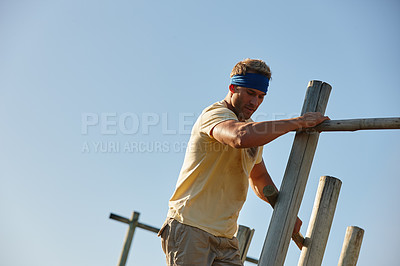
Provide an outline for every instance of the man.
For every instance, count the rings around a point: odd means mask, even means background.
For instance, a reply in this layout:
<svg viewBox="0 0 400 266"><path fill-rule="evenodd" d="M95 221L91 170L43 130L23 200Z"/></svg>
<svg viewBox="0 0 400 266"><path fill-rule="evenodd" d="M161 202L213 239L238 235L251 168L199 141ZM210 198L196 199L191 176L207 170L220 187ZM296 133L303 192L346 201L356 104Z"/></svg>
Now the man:
<svg viewBox="0 0 400 266"><path fill-rule="evenodd" d="M259 198L268 202L262 192L265 185L274 185L262 159L263 146L289 131L312 127L330 118L317 113L308 113L297 118L273 121L253 122L250 117L255 112L262 102L267 91L271 74L270 68L262 60L252 59L245 59L235 65L231 73L231 82L228 93L225 99L204 109L193 127L184 161L177 183L176 188L169 202L169 209L166 221L159 232L168 265L242 265L239 252L238 241L235 236L238 216L246 198L249 184ZM299 231L301 224L301 220L297 218L294 233Z"/></svg>

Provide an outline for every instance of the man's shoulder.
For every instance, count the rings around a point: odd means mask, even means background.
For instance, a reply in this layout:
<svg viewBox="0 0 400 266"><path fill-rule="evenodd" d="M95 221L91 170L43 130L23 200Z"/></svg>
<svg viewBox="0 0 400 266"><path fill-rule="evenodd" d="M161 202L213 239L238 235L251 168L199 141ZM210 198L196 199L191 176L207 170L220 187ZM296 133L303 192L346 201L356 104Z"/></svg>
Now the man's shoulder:
<svg viewBox="0 0 400 266"><path fill-rule="evenodd" d="M209 112L224 113L230 113L234 114L227 106L226 102L222 100L214 103L203 109L202 114L202 115Z"/></svg>
<svg viewBox="0 0 400 266"><path fill-rule="evenodd" d="M201 116L215 114L221 115L222 114L225 118L225 116L229 116L231 119L238 120L236 115L233 111L228 108L226 103L223 99L222 101L219 101L212 104L207 107L202 111ZM244 122L254 122L254 121L251 117Z"/></svg>
<svg viewBox="0 0 400 266"><path fill-rule="evenodd" d="M214 126L219 123L226 120L238 120L237 117L234 112L231 111L227 106L225 102L226 101L220 101L213 104L212 104L204 109L203 110L201 114L198 118L195 124L194 128L200 127L200 131L206 132L208 134L209 134Z"/></svg>
<svg viewBox="0 0 400 266"><path fill-rule="evenodd" d="M214 109L223 108L227 108L227 106L225 102L226 101L221 100L223 101L219 101L212 104L203 109L203 112L209 111Z"/></svg>

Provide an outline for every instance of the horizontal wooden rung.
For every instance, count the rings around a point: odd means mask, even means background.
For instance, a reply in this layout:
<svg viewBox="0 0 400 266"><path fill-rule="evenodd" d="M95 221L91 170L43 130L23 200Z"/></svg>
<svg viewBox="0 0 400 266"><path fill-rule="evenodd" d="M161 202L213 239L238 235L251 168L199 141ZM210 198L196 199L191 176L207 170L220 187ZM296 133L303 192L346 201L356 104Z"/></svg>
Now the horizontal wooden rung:
<svg viewBox="0 0 400 266"><path fill-rule="evenodd" d="M400 117L394 117L390 118L371 118L357 119L335 120L330 120L322 122L321 124L311 129L319 132L326 131L346 131L369 130L392 129L400 129Z"/></svg>

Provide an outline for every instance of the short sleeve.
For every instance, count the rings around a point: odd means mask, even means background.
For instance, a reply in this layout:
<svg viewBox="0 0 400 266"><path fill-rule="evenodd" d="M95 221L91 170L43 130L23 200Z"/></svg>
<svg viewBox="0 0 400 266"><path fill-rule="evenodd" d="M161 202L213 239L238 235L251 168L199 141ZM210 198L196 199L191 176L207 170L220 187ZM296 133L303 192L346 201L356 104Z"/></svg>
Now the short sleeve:
<svg viewBox="0 0 400 266"><path fill-rule="evenodd" d="M238 120L236 115L232 111L227 108L223 106L219 107L209 108L204 111L199 118L200 120L200 132L206 134L211 137L210 133L215 126L220 123L229 120Z"/></svg>
<svg viewBox="0 0 400 266"><path fill-rule="evenodd" d="M263 146L259 146L257 156L255 163L256 164L257 164L261 163L263 158L262 157L263 150Z"/></svg>

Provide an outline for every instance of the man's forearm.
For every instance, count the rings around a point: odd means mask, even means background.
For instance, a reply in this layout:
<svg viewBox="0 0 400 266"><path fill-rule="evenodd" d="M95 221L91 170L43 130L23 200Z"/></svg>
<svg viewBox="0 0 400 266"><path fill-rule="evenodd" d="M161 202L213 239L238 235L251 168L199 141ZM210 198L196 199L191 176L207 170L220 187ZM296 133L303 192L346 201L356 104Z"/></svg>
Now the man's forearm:
<svg viewBox="0 0 400 266"><path fill-rule="evenodd" d="M304 115L296 118L281 120L257 122L241 122L233 120L227 120L215 126L210 133L220 143L229 145L234 148L250 148L264 145L272 141L278 137L294 130L313 127L330 118L323 116L319 113L307 113Z"/></svg>
<svg viewBox="0 0 400 266"><path fill-rule="evenodd" d="M264 163L262 161L262 163L256 166L253 170L251 174L249 179L250 183L250 185L257 196L261 199L269 203L268 199L264 196L263 191L264 187L268 185L274 186L276 190L277 188L272 179L266 170Z"/></svg>
<svg viewBox="0 0 400 266"><path fill-rule="evenodd" d="M241 138L241 147L246 148L260 146L264 145L289 132L295 130L302 128L302 125L297 117L292 119L289 119L272 121L254 122L245 124L239 128L239 134Z"/></svg>
<svg viewBox="0 0 400 266"><path fill-rule="evenodd" d="M310 112L298 117L290 119L279 120L271 121L255 122L242 124L238 129L239 130L238 135L240 138L241 148L246 148L264 145L272 141L278 137L287 133L290 131L296 130L304 128L310 128L315 126L326 120L329 120L329 117L328 117L316 112Z"/></svg>

